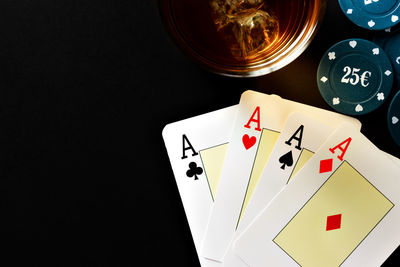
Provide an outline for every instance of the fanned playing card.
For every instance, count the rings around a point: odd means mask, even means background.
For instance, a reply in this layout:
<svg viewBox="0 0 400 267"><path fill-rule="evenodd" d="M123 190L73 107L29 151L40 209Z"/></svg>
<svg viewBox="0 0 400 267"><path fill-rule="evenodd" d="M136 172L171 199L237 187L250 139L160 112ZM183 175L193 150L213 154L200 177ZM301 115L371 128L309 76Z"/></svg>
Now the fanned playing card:
<svg viewBox="0 0 400 267"><path fill-rule="evenodd" d="M208 218L210 213L225 155L227 148L237 109L237 105L227 108L202 115L167 125L163 131L163 136L182 201L195 245L197 252L204 236ZM201 266L218 266L220 265L216 262L199 257Z"/></svg>
<svg viewBox="0 0 400 267"><path fill-rule="evenodd" d="M238 236L270 202L309 160L332 133L335 129L322 122L314 119L300 112L295 112L289 116L264 169L259 182L247 207L242 216L240 224L235 233L234 238ZM231 267L246 266L232 250L231 245L224 260L224 264Z"/></svg>
<svg viewBox="0 0 400 267"><path fill-rule="evenodd" d="M380 266L397 247L400 242L400 207L400 194L399 181L400 167L384 153L377 148L355 128L350 125L343 125L332 135L286 187L282 190L242 234L234 244L234 251L250 266L365 266Z"/></svg>
<svg viewBox="0 0 400 267"><path fill-rule="evenodd" d="M360 130L361 124L356 119L332 112L282 99L277 96L266 95L252 91L246 91L241 98L231 140L227 152L221 175L215 202L211 214L202 248L202 256L213 260L222 261L233 236L240 222L241 217L246 208L276 141L288 117L292 112L299 111L313 118L323 120L332 127L336 127L345 121L350 122Z"/></svg>

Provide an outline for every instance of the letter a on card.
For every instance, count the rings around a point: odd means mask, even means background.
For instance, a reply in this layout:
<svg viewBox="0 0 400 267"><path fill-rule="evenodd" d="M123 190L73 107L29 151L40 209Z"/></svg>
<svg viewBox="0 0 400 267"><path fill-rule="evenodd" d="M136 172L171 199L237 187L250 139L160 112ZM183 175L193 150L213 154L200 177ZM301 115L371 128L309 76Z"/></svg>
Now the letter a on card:
<svg viewBox="0 0 400 267"><path fill-rule="evenodd" d="M352 138L350 137L338 145L334 147L329 149L334 155L336 149L339 149L342 153L338 157L339 160L343 161L343 158L352 140ZM345 145L344 149L343 146L343 145Z"/></svg>
<svg viewBox="0 0 400 267"><path fill-rule="evenodd" d="M260 108L261 107L257 106L248 122L247 123L244 127L249 128L247 129L251 129L250 123L253 122L257 123L257 127L254 129L257 131L261 131L260 124ZM257 118L256 119L253 117L257 116Z"/></svg>
<svg viewBox="0 0 400 267"><path fill-rule="evenodd" d="M256 123L257 127L253 130L260 131L261 131L260 122L260 108L261 107L257 106L247 124L243 126L246 128L251 129L251 122ZM245 148L247 150L254 146L255 145L257 141L257 137L255 136L249 136L248 134L244 134L242 137L242 141Z"/></svg>
<svg viewBox="0 0 400 267"><path fill-rule="evenodd" d="M352 140L352 138L350 137L348 138L336 146L332 148L329 148L329 151L334 154L336 150L340 150L341 152L342 153L336 157L341 161L343 161L343 159L350 144ZM320 174L328 172L331 172L333 168L333 158L328 158L330 159L321 160L320 163L320 167L319 172Z"/></svg>

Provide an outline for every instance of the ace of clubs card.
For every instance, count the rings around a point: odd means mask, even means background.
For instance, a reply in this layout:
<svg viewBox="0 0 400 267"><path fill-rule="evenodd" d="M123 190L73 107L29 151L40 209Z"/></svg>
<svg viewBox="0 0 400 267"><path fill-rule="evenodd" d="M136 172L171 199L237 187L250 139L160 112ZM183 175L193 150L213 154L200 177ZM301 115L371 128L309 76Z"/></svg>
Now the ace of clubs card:
<svg viewBox="0 0 400 267"><path fill-rule="evenodd" d="M250 266L263 266L267 264L275 266L380 266L397 247L400 241L400 211L399 166L384 153L378 149L354 127L346 124L336 130L289 184L285 187L238 238L234 243L233 248L236 254Z"/></svg>
<svg viewBox="0 0 400 267"><path fill-rule="evenodd" d="M181 198L197 252L204 236L208 218L211 210L221 171L230 136L237 110L237 105L227 108L202 115L181 121L169 124L163 129L163 137ZM219 266L219 263L199 257L200 262L202 267L210 267Z"/></svg>

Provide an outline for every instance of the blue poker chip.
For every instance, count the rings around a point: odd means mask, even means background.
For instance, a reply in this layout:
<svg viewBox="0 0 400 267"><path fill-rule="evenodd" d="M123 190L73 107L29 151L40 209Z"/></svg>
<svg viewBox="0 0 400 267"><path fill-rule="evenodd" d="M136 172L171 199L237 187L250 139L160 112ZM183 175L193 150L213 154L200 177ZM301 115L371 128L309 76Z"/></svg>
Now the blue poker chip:
<svg viewBox="0 0 400 267"><path fill-rule="evenodd" d="M395 25L400 22L400 0L339 0L340 7L344 13L351 21L357 25L366 29L375 30L381 30L389 28Z"/></svg>
<svg viewBox="0 0 400 267"><path fill-rule="evenodd" d="M376 37L374 38L374 42L382 47L389 57L391 61L394 70L395 76L394 74L395 83L397 88L400 89L400 30L398 30L387 35Z"/></svg>
<svg viewBox="0 0 400 267"><path fill-rule="evenodd" d="M317 81L320 93L326 102L334 109L339 112L350 115L360 115L368 113L376 109L381 106L389 95L391 91L393 83L393 69L389 59L384 50L375 44L369 41L361 39L349 39L340 42L331 47L324 55L321 60L318 68L317 77Z"/></svg>
<svg viewBox="0 0 400 267"><path fill-rule="evenodd" d="M400 146L400 90L395 96L392 101L389 108L388 115L388 127L393 139L396 143L396 144Z"/></svg>

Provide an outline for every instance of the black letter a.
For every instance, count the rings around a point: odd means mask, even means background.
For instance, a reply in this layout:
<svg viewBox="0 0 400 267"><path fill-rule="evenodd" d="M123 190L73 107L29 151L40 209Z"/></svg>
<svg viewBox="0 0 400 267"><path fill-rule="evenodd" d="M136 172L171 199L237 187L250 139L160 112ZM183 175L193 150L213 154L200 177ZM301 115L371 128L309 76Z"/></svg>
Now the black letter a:
<svg viewBox="0 0 400 267"><path fill-rule="evenodd" d="M193 153L192 156L197 156L198 154L194 149L190 142L186 136L185 133L182 137L182 143L183 151L183 155L181 159L186 159L187 157L185 153L186 150L192 150ZM185 144L186 141L187 147Z"/></svg>
<svg viewBox="0 0 400 267"><path fill-rule="evenodd" d="M298 129L289 140L284 143L291 146L291 142L293 139L297 141L298 141L297 147L296 145L295 147L296 149L301 150L301 145L303 133L304 127L304 125L301 125ZM296 136L299 134L299 137Z"/></svg>

